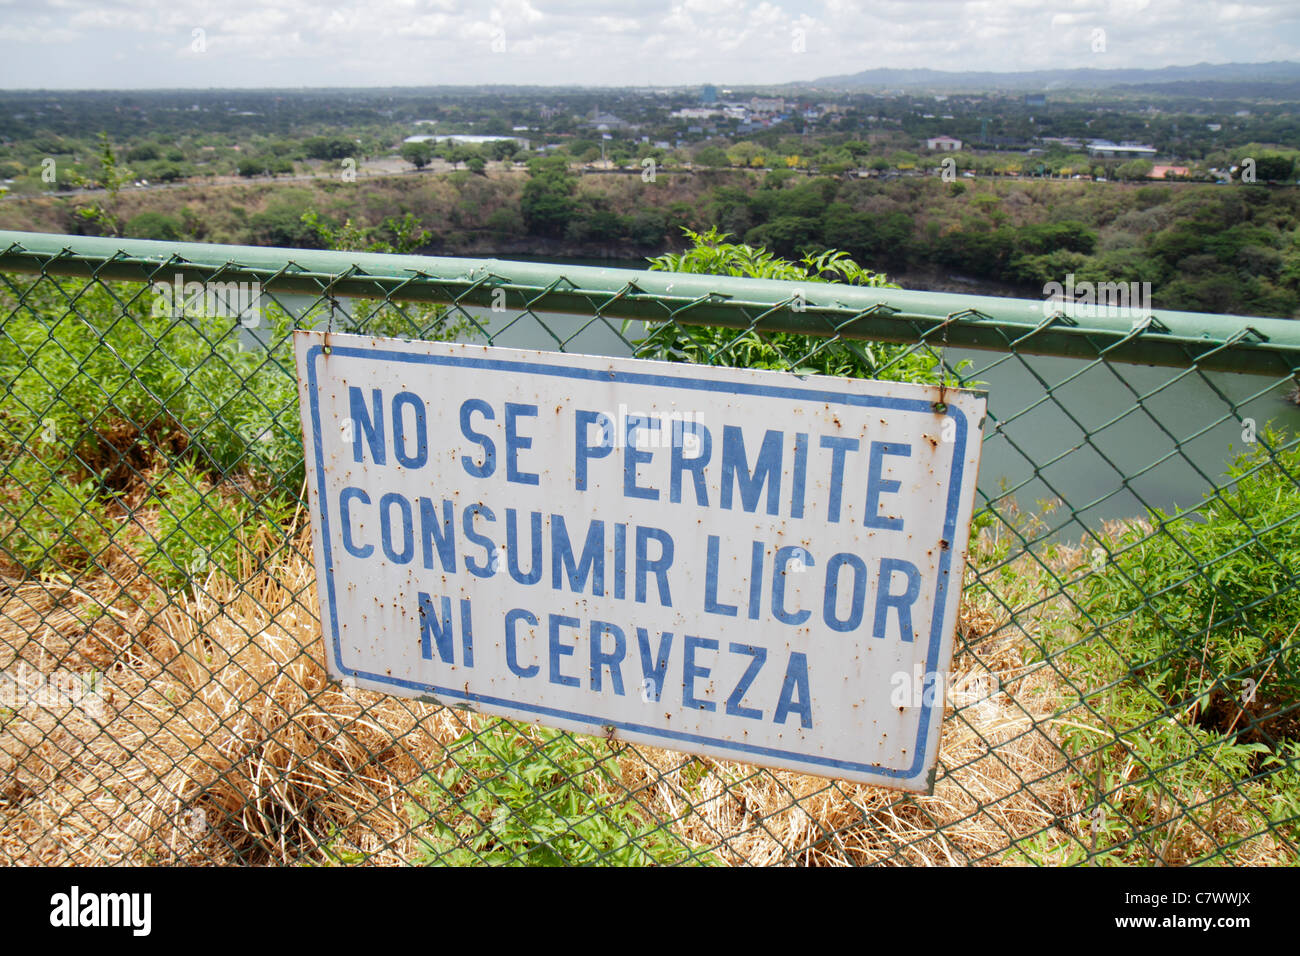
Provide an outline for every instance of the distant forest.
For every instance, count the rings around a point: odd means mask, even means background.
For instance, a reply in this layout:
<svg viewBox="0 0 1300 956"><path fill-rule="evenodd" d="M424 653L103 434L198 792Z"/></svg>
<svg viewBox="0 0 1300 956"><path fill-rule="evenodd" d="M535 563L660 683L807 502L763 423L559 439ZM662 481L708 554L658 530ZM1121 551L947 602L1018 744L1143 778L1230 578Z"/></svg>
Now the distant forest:
<svg viewBox="0 0 1300 956"><path fill-rule="evenodd" d="M1005 285L1027 296L1040 296L1044 285L1073 273L1078 281L1151 282L1153 304L1162 308L1286 317L1300 315L1300 190L1259 185L1144 185L998 180L943 181L935 176L879 181L804 175L788 171L702 171L693 175L662 173L651 183L635 175L578 176L561 160L537 159L526 170L477 174L467 171L367 179L356 183L322 180L299 184L254 183L121 193L115 210L124 236L320 248L345 224L379 242L392 237L394 224L410 214L428 235L422 250L442 255L513 254L633 259L682 247L681 229L713 227L786 256L829 248L843 249L868 266L889 273L944 272ZM77 213L86 200L52 199L0 204L0 227L55 232L100 232L99 223Z"/></svg>
<svg viewBox="0 0 1300 956"><path fill-rule="evenodd" d="M0 93L0 228L292 247L418 245L426 253L598 258L629 262L683 247L683 229L721 231L784 256L841 248L872 269L926 283L977 280L1002 293L1038 297L1051 281L1149 282L1154 306L1173 309L1293 317L1300 312L1300 103L1287 99L1252 101L1230 83L1228 98L1196 99L1175 84L1159 95L1127 90L1056 92L1044 97L991 93L767 91L768 100L743 99L756 91L711 91L709 95L750 103L749 119L700 118L702 91L510 89ZM1090 155L1079 136L1149 140L1173 181L1150 181L1151 160ZM927 149L926 136L963 137L961 150Z"/></svg>

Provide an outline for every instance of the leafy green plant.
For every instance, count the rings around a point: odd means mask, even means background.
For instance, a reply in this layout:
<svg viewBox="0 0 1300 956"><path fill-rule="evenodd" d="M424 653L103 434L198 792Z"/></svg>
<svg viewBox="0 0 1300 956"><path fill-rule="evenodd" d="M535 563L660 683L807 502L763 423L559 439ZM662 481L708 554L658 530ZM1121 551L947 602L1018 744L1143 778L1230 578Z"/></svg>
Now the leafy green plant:
<svg viewBox="0 0 1300 956"><path fill-rule="evenodd" d="M186 454L221 475L237 470L268 482L295 486L301 479L301 440L296 419L297 401L290 342L292 320L272 303L263 303L260 326L270 344L265 350L243 348L239 321L174 315L145 287L91 285L71 307L44 284L26 292L21 308L6 319L0 342L0 378L10 397L0 414L0 430L9 444L21 445L37 432L50 431L70 459L96 471L141 469L148 446Z"/></svg>
<svg viewBox="0 0 1300 956"><path fill-rule="evenodd" d="M1098 623L1114 622L1106 632L1132 663L1133 677L1170 705L1203 717L1230 701L1241 701L1243 685L1254 691L1237 727L1246 728L1251 714L1259 716L1300 699L1300 523L1300 448L1276 431L1267 430L1255 451L1240 455L1228 471L1229 488L1190 511L1168 514L1155 509L1151 517L1154 534L1135 526L1114 543L1115 558L1104 574L1090 576L1081 592L1084 606Z"/></svg>
<svg viewBox="0 0 1300 956"><path fill-rule="evenodd" d="M17 448L0 466L6 477L6 493L0 497L0 554L25 567L75 568L84 566L107 547L114 526L107 503L99 494L101 484L97 477L60 473L58 464L52 467L38 449Z"/></svg>
<svg viewBox="0 0 1300 956"><path fill-rule="evenodd" d="M610 766L593 753L596 741L582 741L567 734L544 730L526 732L505 721L490 730L466 734L449 747L449 766L424 776L407 806L420 843L412 862L422 865L506 865L519 866L596 865L659 865L714 862L710 856L694 850L665 826L647 821L634 792L627 792Z"/></svg>
<svg viewBox="0 0 1300 956"><path fill-rule="evenodd" d="M122 229L116 210L118 193L135 177L133 171L121 165L117 159L107 133L100 132L99 137L99 174L96 180L81 179L76 183L83 188L102 189L106 196L101 200L95 200L76 210L77 215L90 222L96 223L106 235L118 235Z"/></svg>
<svg viewBox="0 0 1300 956"><path fill-rule="evenodd" d="M800 334L669 323L651 325L643 337L632 340L641 358L852 377L939 384L944 375L938 356L904 346ZM779 258L765 248L729 242L730 237L714 228L702 233L683 229L693 246L681 254L672 253L650 259L650 270L822 283L833 282L880 288L899 288L885 276L862 267L843 252L831 250L816 255L806 254L797 262Z"/></svg>
<svg viewBox="0 0 1300 956"><path fill-rule="evenodd" d="M434 341L455 341L471 329L472 323L461 313L453 313L446 305L421 303L389 303L357 299L351 301L341 315L331 316L334 328L341 332ZM413 254L428 243L432 235L411 212L399 219L393 216L386 217L379 226L369 228L358 226L349 218L337 229L313 210L302 214L302 222L317 233L323 247L337 251ZM306 319L322 320L323 307L317 307L307 314Z"/></svg>
<svg viewBox="0 0 1300 956"><path fill-rule="evenodd" d="M1229 863L1249 850L1254 836L1270 832L1293 843L1300 837L1300 716L1296 709L1300 694L1300 555L1300 446L1267 429L1255 450L1239 456L1229 470L1225 489L1193 509L1169 514L1154 509L1147 521L1095 542L1109 553L1109 561L1074 578L1066 592L1077 612L1068 626L1040 627L1036 664L1048 661L1062 676L1067 692L1053 723L1078 775L1079 796L1085 807L1073 841L1048 835L1015 848L1014 857L1053 861L1077 852L1082 839L1090 864L1199 860L1211 846Z"/></svg>
<svg viewBox="0 0 1300 956"><path fill-rule="evenodd" d="M151 488L152 498L145 506L156 505L157 515L154 528L146 533L141 552L141 564L156 581L173 587L183 584L188 577L203 578L214 571L238 579L241 562L245 557L257 560L267 542L258 542L256 533L259 526L282 527L289 520L292 510L287 500L274 496L255 503L237 492L215 490L205 475L191 463L182 462L166 472Z"/></svg>

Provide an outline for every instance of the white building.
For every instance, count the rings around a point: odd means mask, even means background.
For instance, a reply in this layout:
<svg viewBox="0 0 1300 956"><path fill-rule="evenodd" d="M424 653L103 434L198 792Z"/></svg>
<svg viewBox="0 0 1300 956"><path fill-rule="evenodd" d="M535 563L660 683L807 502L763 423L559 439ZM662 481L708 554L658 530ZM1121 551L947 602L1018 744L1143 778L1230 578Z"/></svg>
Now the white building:
<svg viewBox="0 0 1300 956"><path fill-rule="evenodd" d="M707 119L724 116L722 109L707 107L691 107L677 110L670 114L672 118L693 119Z"/></svg>
<svg viewBox="0 0 1300 956"><path fill-rule="evenodd" d="M529 140L523 137L499 135L456 134L433 135L419 134L407 137L402 141L406 143L433 142L449 141L459 144L479 145L501 141L513 141L519 144L525 149L529 147Z"/></svg>
<svg viewBox="0 0 1300 956"><path fill-rule="evenodd" d="M755 97L750 100L749 106L750 111L756 114L762 114L783 113L785 110L785 100L782 98L767 98Z"/></svg>
<svg viewBox="0 0 1300 956"><path fill-rule="evenodd" d="M962 147L962 140L944 135L926 140L926 149L933 151L960 151Z"/></svg>
<svg viewBox="0 0 1300 956"><path fill-rule="evenodd" d="M1119 145L1107 140L1090 140L1087 146L1087 150L1090 156L1106 158L1151 159L1155 157L1157 152L1155 148L1147 145L1126 142Z"/></svg>

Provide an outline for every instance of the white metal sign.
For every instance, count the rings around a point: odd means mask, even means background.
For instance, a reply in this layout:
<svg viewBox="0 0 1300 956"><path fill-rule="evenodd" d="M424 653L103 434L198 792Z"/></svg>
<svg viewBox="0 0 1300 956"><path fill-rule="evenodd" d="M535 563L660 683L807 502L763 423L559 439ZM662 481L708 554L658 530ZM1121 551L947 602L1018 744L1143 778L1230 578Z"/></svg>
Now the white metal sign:
<svg viewBox="0 0 1300 956"><path fill-rule="evenodd" d="M972 508L985 400L975 392L891 383L299 331L296 346L321 609L330 674L361 687L690 752L919 791L931 788Z"/></svg>

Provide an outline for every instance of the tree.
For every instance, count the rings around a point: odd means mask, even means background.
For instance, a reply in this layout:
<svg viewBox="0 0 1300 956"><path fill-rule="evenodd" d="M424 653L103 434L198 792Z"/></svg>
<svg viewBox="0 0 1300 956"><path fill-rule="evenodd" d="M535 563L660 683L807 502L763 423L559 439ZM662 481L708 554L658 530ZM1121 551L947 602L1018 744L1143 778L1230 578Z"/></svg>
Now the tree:
<svg viewBox="0 0 1300 956"><path fill-rule="evenodd" d="M650 209L634 213L627 225L627 235L630 240L637 245L663 248L664 238L666 227L666 219L661 211Z"/></svg>
<svg viewBox="0 0 1300 956"><path fill-rule="evenodd" d="M413 165L417 169L422 169L430 164L433 158L433 149L428 141L405 142L398 153L402 158Z"/></svg>
<svg viewBox="0 0 1300 956"><path fill-rule="evenodd" d="M536 157L529 161L529 179L524 187L520 203L520 212L530 234L554 237L563 236L577 206L572 194L576 191L577 182L563 157Z"/></svg>
<svg viewBox="0 0 1300 956"><path fill-rule="evenodd" d="M627 231L623 218L610 209L593 208L580 215L575 215L570 219L566 228L566 237L578 241L605 243L613 243L624 237Z"/></svg>
<svg viewBox="0 0 1300 956"><path fill-rule="evenodd" d="M1154 168L1152 162L1142 159L1135 159L1119 165L1116 169L1116 175L1120 178L1126 180L1138 180L1147 178Z"/></svg>
<svg viewBox="0 0 1300 956"><path fill-rule="evenodd" d="M1290 182L1294 179L1295 158L1273 154L1260 156L1257 161L1256 177L1258 181L1269 182Z"/></svg>
<svg viewBox="0 0 1300 956"><path fill-rule="evenodd" d="M752 165L755 159L761 157L763 149L755 143L748 141L740 141L725 152L731 165L745 166Z"/></svg>
<svg viewBox="0 0 1300 956"><path fill-rule="evenodd" d="M133 217L127 223L123 234L129 237L173 241L181 238L182 226L176 219L161 213L152 211L141 213Z"/></svg>
<svg viewBox="0 0 1300 956"><path fill-rule="evenodd" d="M126 155L126 159L131 162L144 162L153 161L160 158L160 153L157 144L146 142L138 145L130 149Z"/></svg>
<svg viewBox="0 0 1300 956"><path fill-rule="evenodd" d="M401 219L391 216L385 218L378 227L357 227L350 218L340 227L336 228L321 218L315 210L309 210L301 214L301 222L317 237L324 248L340 251L361 251L383 253L410 254L427 245L432 235L414 214L407 212Z"/></svg>
<svg viewBox="0 0 1300 956"><path fill-rule="evenodd" d="M261 245L301 248L320 248L324 245L316 228L303 221L306 208L307 199L296 196L281 196L264 211L251 217L249 223L254 241Z"/></svg>
<svg viewBox="0 0 1300 956"><path fill-rule="evenodd" d="M342 136L317 136L304 140L302 146L308 158L327 160L336 160L355 155L358 151L358 144L352 139Z"/></svg>
<svg viewBox="0 0 1300 956"><path fill-rule="evenodd" d="M104 190L106 196L102 201L96 200L77 210L77 214L84 219L97 223L107 234L115 236L120 234L120 223L115 211L117 196L123 186L132 180L134 174L127 167L119 166L107 134L102 131L99 135L100 151L99 161L100 169L97 181L80 180L79 185L86 188L99 188Z"/></svg>
<svg viewBox="0 0 1300 956"><path fill-rule="evenodd" d="M855 211L849 204L835 203L828 208L822 220L822 240L828 246L845 250L855 258L871 263L885 261L902 264L906 258L907 243L913 229L913 219L901 211L885 213L864 213Z"/></svg>
<svg viewBox="0 0 1300 956"><path fill-rule="evenodd" d="M702 148L695 154L693 162L698 165L714 168L720 168L728 166L730 162L726 152L717 146L707 146Z"/></svg>
<svg viewBox="0 0 1300 956"><path fill-rule="evenodd" d="M860 161L862 157L869 155L871 151L871 145L862 141L850 140L843 144L842 148L849 153L855 162Z"/></svg>
<svg viewBox="0 0 1300 956"><path fill-rule="evenodd" d="M505 161L512 160L515 155L520 151L520 144L516 141L512 139L501 139L490 144L489 149L493 159L500 161Z"/></svg>
<svg viewBox="0 0 1300 956"><path fill-rule="evenodd" d="M747 244L769 246L778 253L784 255L794 255L819 245L822 233L820 221L816 218L801 216L782 216L772 220L747 232L745 237Z"/></svg>
<svg viewBox="0 0 1300 956"><path fill-rule="evenodd" d="M162 182L173 182L185 178L186 172L179 166L173 163L167 163L157 168L152 176Z"/></svg>
<svg viewBox="0 0 1300 956"><path fill-rule="evenodd" d="M473 158L479 155L478 151L472 147L464 144L455 143L448 148L445 154L445 158L452 163L454 168L459 168L460 164L467 163Z"/></svg>

